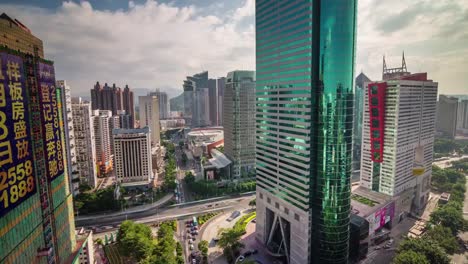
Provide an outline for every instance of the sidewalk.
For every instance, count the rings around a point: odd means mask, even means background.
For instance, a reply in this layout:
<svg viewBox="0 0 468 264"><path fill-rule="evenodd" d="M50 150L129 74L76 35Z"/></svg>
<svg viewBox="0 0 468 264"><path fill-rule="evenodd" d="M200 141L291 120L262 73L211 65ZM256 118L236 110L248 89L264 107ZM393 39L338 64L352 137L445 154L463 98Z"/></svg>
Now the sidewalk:
<svg viewBox="0 0 468 264"><path fill-rule="evenodd" d="M168 194L163 197L154 203L150 204L143 205L130 208L124 211L114 212L116 213L96 214L92 215L82 216L75 217L75 220L86 220L95 219L101 217L109 217L125 215L126 214L140 212L152 209L157 208L171 200L173 198L173 194Z"/></svg>

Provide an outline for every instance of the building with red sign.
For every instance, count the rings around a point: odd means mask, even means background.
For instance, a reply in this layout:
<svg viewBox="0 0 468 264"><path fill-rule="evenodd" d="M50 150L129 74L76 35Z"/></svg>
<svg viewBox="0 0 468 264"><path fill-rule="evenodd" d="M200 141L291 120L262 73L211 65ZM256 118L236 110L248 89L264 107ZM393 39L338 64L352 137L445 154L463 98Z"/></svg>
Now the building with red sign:
<svg viewBox="0 0 468 264"><path fill-rule="evenodd" d="M361 179L361 185L368 189L395 197L410 190L413 209L418 210L424 206L428 200L432 167L438 83L427 78L427 73L420 73L412 74L407 71L403 55L402 67L396 68L387 68L384 60L383 81L367 83L365 91L364 110L364 122L362 136Z"/></svg>

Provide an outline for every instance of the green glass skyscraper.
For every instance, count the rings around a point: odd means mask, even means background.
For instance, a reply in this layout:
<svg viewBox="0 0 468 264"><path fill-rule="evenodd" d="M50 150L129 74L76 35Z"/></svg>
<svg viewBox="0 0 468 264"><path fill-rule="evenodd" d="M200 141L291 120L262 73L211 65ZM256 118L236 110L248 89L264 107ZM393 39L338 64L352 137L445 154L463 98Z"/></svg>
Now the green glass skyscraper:
<svg viewBox="0 0 468 264"><path fill-rule="evenodd" d="M320 263L347 263L348 253L350 203L350 183L352 151L353 95L353 83L356 19L356 0L304 0L298 1L276 0L256 0L256 68L257 72L256 95L256 155L257 177L257 238L264 243L272 255L285 258L289 264Z"/></svg>

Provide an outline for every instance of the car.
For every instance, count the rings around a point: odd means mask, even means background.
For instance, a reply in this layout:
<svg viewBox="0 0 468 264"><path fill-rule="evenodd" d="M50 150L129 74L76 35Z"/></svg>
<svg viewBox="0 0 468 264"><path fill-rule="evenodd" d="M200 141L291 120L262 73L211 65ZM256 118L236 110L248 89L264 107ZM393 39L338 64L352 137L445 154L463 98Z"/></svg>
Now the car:
<svg viewBox="0 0 468 264"><path fill-rule="evenodd" d="M198 230L198 227L196 226L195 225L194 230Z"/></svg>
<svg viewBox="0 0 468 264"><path fill-rule="evenodd" d="M194 244L193 243L192 239L188 239L188 243L190 244Z"/></svg>
<svg viewBox="0 0 468 264"><path fill-rule="evenodd" d="M188 234L187 237L187 239L191 239L192 238L190 234Z"/></svg>
<svg viewBox="0 0 468 264"><path fill-rule="evenodd" d="M373 249L378 250L382 249L381 248L381 246L377 246Z"/></svg>
<svg viewBox="0 0 468 264"><path fill-rule="evenodd" d="M218 242L220 240L218 239L220 238L217 237L213 238L214 243L215 242Z"/></svg>
<svg viewBox="0 0 468 264"><path fill-rule="evenodd" d="M253 254L252 255L259 253L258 252L258 250L257 249L253 249L249 251Z"/></svg>
<svg viewBox="0 0 468 264"><path fill-rule="evenodd" d="M251 221L254 223L256 223L256 218L255 218Z"/></svg>
<svg viewBox="0 0 468 264"><path fill-rule="evenodd" d="M195 249L194 248L193 244L191 244L189 248L191 250Z"/></svg>
<svg viewBox="0 0 468 264"><path fill-rule="evenodd" d="M246 258L242 255L238 258L238 262L243 262L245 259Z"/></svg>
<svg viewBox="0 0 468 264"><path fill-rule="evenodd" d="M187 233L189 233L190 235L191 231L190 228L189 230L188 228Z"/></svg>
<svg viewBox="0 0 468 264"><path fill-rule="evenodd" d="M192 260L192 264L197 264L197 261L194 257Z"/></svg>
<svg viewBox="0 0 468 264"><path fill-rule="evenodd" d="M244 254L245 257L247 257L253 254L249 251L246 251Z"/></svg>

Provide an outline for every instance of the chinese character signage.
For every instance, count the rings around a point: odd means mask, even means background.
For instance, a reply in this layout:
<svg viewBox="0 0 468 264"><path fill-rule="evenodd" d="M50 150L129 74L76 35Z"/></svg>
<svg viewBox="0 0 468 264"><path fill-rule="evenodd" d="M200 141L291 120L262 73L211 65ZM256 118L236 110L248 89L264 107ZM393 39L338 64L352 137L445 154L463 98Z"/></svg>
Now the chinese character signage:
<svg viewBox="0 0 468 264"><path fill-rule="evenodd" d="M41 115L42 123L44 148L47 173L50 180L52 180L56 177L64 173L64 157L61 130L61 124L59 116L59 105L55 85L55 75L53 66L45 63L40 62L38 63L39 73L39 83L38 81L41 107Z"/></svg>
<svg viewBox="0 0 468 264"><path fill-rule="evenodd" d="M24 71L22 58L2 52L0 52L0 154L0 217L4 215L11 210L20 204L36 192L36 182L33 168L29 118Z"/></svg>

